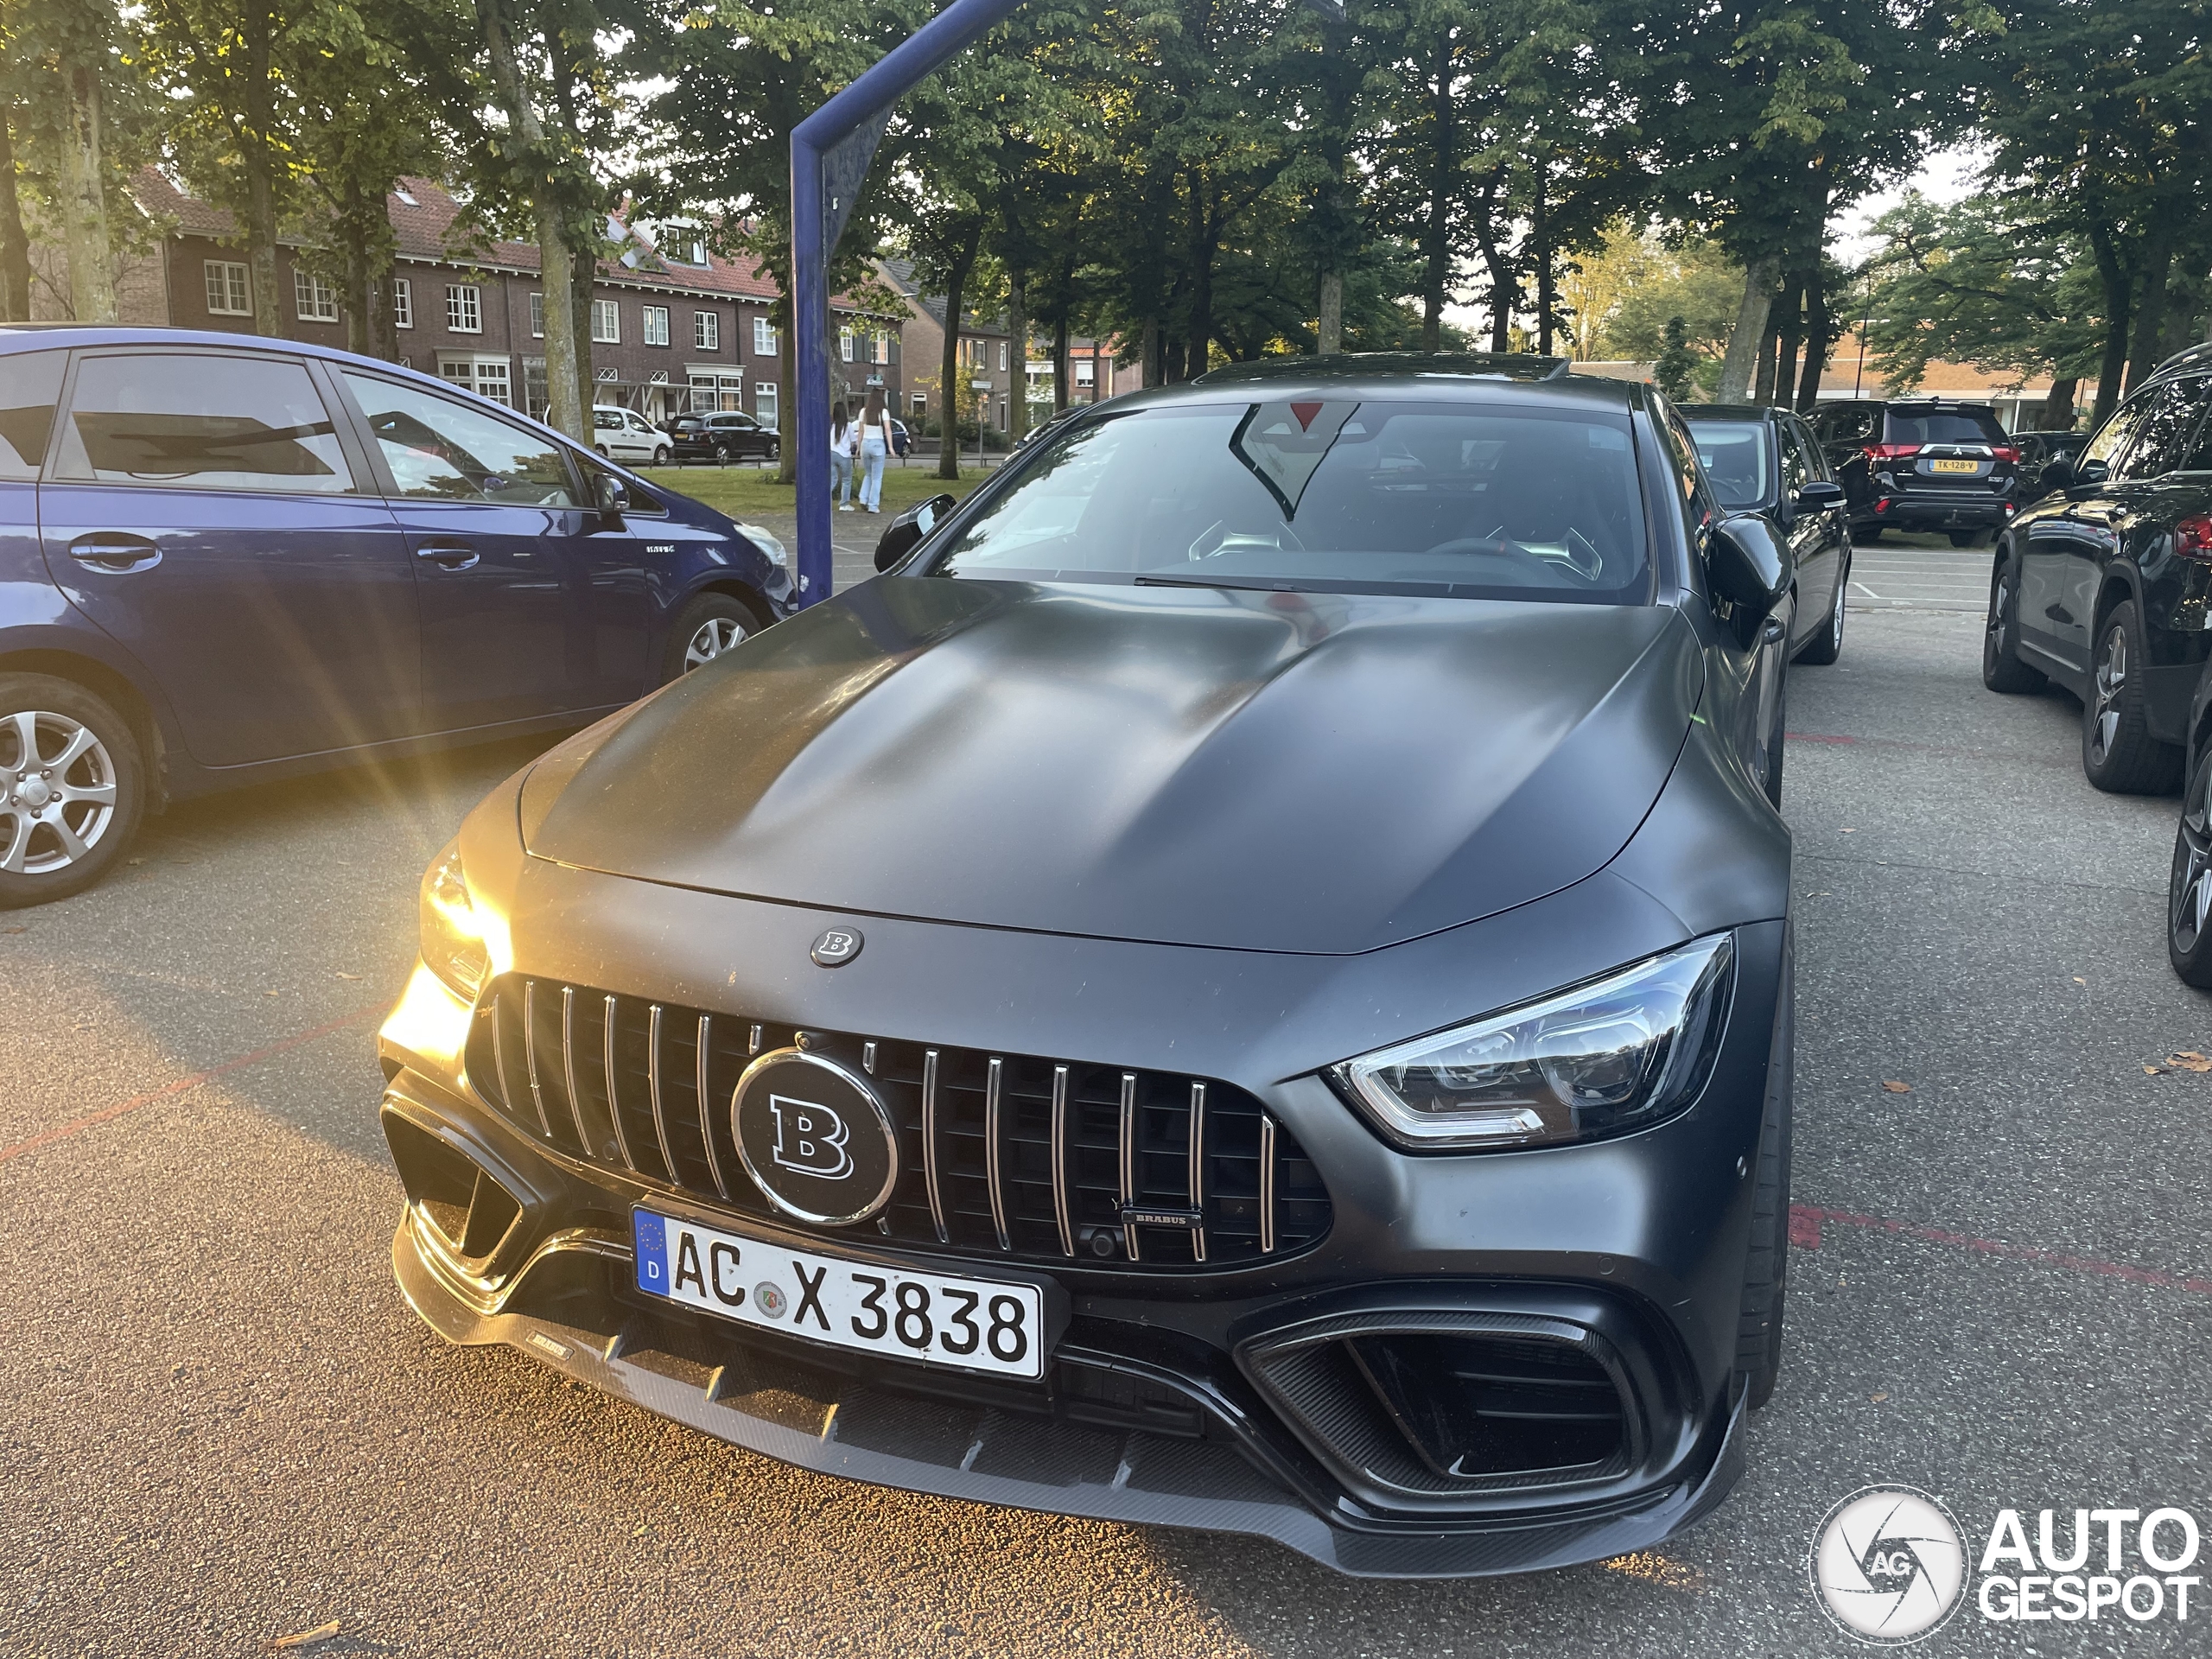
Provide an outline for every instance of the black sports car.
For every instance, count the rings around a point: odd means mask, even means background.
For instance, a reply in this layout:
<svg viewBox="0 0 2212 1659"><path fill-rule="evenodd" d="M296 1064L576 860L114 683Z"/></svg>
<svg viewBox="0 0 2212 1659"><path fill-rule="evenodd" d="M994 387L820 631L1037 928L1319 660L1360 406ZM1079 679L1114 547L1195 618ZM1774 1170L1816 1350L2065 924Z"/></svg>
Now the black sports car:
<svg viewBox="0 0 2212 1659"><path fill-rule="evenodd" d="M1568 377L1548 359L1366 357L1240 367L1086 410L947 512L942 498L893 522L878 556L893 567L556 748L474 810L423 884L423 963L382 1033L385 1128L407 1193L394 1265L418 1313L454 1342L503 1343L590 1385L790 1462L880 1484L1071 1514L1263 1534L1356 1574L1484 1574L1607 1557L1655 1544L1721 1501L1779 1367L1790 1126L1789 835L1765 794L1792 587L1786 548L1764 518L1721 516L1681 418L1649 387Z"/></svg>

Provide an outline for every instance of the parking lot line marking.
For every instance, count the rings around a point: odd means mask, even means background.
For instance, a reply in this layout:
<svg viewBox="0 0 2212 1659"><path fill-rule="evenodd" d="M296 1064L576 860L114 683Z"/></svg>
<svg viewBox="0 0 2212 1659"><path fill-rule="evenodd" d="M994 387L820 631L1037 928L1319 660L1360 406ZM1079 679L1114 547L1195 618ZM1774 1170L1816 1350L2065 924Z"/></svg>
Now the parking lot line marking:
<svg viewBox="0 0 2212 1659"><path fill-rule="evenodd" d="M1993 1256L2064 1268L2073 1272L2212 1296L2212 1279L2183 1277L2157 1269L2004 1243L1911 1223L1814 1206L1792 1205L1789 1218L1789 1236L1792 1247L1810 1250L1820 1249L1823 1224L1831 1224L1878 1231Z"/></svg>
<svg viewBox="0 0 2212 1659"><path fill-rule="evenodd" d="M1881 601L1884 596L1875 593L1862 582L1854 578L1851 585L1867 598Z"/></svg>
<svg viewBox="0 0 2212 1659"><path fill-rule="evenodd" d="M87 1128L108 1122L155 1103L188 1091L215 1078L312 1042L371 1018L386 1005L381 1001L342 1017L217 1065L42 1132L15 1144L0 1147L0 1164L70 1137Z"/></svg>

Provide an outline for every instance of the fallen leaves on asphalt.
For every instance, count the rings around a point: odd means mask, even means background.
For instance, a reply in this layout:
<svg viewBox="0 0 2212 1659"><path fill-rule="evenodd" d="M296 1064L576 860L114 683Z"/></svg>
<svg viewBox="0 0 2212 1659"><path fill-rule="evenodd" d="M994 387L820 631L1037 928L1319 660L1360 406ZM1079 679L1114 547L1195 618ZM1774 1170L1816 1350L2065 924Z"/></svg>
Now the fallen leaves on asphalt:
<svg viewBox="0 0 2212 1659"><path fill-rule="evenodd" d="M340 1627L339 1621L334 1619L319 1627L273 1639L270 1644L273 1649L295 1649L323 1641L339 1634Z"/></svg>
<svg viewBox="0 0 2212 1659"><path fill-rule="evenodd" d="M1908 1094L1912 1092L1911 1086L1904 1082L1895 1080L1885 1080L1881 1086L1885 1091L1896 1094Z"/></svg>
<svg viewBox="0 0 2212 1659"><path fill-rule="evenodd" d="M2212 1073L2212 1059L2196 1051L2180 1051L2167 1056L2166 1064L2170 1066L2196 1073Z"/></svg>

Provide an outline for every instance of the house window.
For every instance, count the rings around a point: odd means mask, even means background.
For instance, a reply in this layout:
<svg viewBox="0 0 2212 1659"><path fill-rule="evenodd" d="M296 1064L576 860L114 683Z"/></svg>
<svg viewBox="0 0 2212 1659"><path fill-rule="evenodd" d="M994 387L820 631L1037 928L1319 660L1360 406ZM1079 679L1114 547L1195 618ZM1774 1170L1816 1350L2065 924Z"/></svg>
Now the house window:
<svg viewBox="0 0 2212 1659"><path fill-rule="evenodd" d="M753 320L753 351L756 355L766 357L777 355L779 348L777 332L767 316L756 316Z"/></svg>
<svg viewBox="0 0 2212 1659"><path fill-rule="evenodd" d="M475 334L481 333L481 289L474 284L448 284L446 288L446 303L448 330L454 332Z"/></svg>
<svg viewBox="0 0 2212 1659"><path fill-rule="evenodd" d="M999 429L1007 429L1009 426L1008 398L1001 397L998 403L998 416L996 423Z"/></svg>
<svg viewBox="0 0 2212 1659"><path fill-rule="evenodd" d="M1076 385L1080 387L1090 387L1095 384L1095 364L1088 359L1076 360L1074 366Z"/></svg>
<svg viewBox="0 0 2212 1659"><path fill-rule="evenodd" d="M321 276L295 270L296 312L302 321L335 322L338 319L337 297L334 287Z"/></svg>
<svg viewBox="0 0 2212 1659"><path fill-rule="evenodd" d="M912 414L918 417L927 415L928 401L926 394L916 391L911 396L911 406Z"/></svg>
<svg viewBox="0 0 2212 1659"><path fill-rule="evenodd" d="M591 321L591 337L594 343L620 344L619 308L616 302L609 300L595 300L592 302Z"/></svg>
<svg viewBox="0 0 2212 1659"><path fill-rule="evenodd" d="M694 345L696 349L707 351L719 350L719 315L711 311L700 311L694 314Z"/></svg>
<svg viewBox="0 0 2212 1659"><path fill-rule="evenodd" d="M531 334L535 338L543 338L545 311L543 292L534 292L529 296L530 324Z"/></svg>
<svg viewBox="0 0 2212 1659"><path fill-rule="evenodd" d="M880 365L888 365L893 360L893 338L888 334L879 334L874 336L872 342L873 351L872 361Z"/></svg>
<svg viewBox="0 0 2212 1659"><path fill-rule="evenodd" d="M411 280L397 277L391 283L391 321L395 327L411 328L414 325L411 296Z"/></svg>
<svg viewBox="0 0 2212 1659"><path fill-rule="evenodd" d="M778 424L778 385L774 383L761 382L754 385L754 416L761 426L772 429Z"/></svg>
<svg viewBox="0 0 2212 1659"><path fill-rule="evenodd" d="M998 355L998 371L1006 372L1009 366L1008 348L1008 342L1002 340L999 342Z"/></svg>
<svg viewBox="0 0 2212 1659"><path fill-rule="evenodd" d="M666 346L670 345L670 312L668 307L647 305L643 308L642 333L643 343L649 346Z"/></svg>
<svg viewBox="0 0 2212 1659"><path fill-rule="evenodd" d="M437 366L440 378L496 402L512 406L509 361L502 357L442 354Z"/></svg>
<svg viewBox="0 0 2212 1659"><path fill-rule="evenodd" d="M219 261L204 261L207 311L215 315L250 315L251 312L248 269L245 264Z"/></svg>
<svg viewBox="0 0 2212 1659"><path fill-rule="evenodd" d="M855 333L849 328L840 329L839 339L840 359L846 362L855 361Z"/></svg>

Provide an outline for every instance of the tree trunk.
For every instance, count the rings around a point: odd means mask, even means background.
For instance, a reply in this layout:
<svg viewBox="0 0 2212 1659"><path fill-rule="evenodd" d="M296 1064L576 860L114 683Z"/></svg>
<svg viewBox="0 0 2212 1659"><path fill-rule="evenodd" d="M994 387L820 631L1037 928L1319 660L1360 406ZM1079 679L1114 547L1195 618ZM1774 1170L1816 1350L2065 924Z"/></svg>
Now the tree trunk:
<svg viewBox="0 0 2212 1659"><path fill-rule="evenodd" d="M955 481L960 477L958 463L960 390L958 352L964 290L975 255L975 238L971 238L966 250L948 269L941 367L941 445L937 477Z"/></svg>
<svg viewBox="0 0 2212 1659"><path fill-rule="evenodd" d="M1770 256L1752 262L1747 269L1744 296L1725 354L1715 401L1725 404L1742 404L1748 398L1764 338L1780 261Z"/></svg>
<svg viewBox="0 0 2212 1659"><path fill-rule="evenodd" d="M30 320L31 272L27 232L22 220L16 175L13 135L19 107L12 99L0 99L0 321L26 321Z"/></svg>
<svg viewBox="0 0 2212 1659"><path fill-rule="evenodd" d="M1343 351L1343 278L1340 271L1332 270L1322 273L1319 284L1317 341L1319 353L1323 355L1336 355Z"/></svg>
<svg viewBox="0 0 2212 1659"><path fill-rule="evenodd" d="M69 132L61 149L65 241L69 266L70 296L73 320L80 323L113 323L118 320L111 249L105 201L101 154L102 99L98 72L94 67L72 64L66 67Z"/></svg>
<svg viewBox="0 0 2212 1659"><path fill-rule="evenodd" d="M2091 426L2101 425L2119 401L2125 372L2133 297L2132 275L2120 257L2110 225L2100 221L2090 224L2088 233L2104 292L2105 335L2097 391L2092 412Z"/></svg>
<svg viewBox="0 0 2212 1659"><path fill-rule="evenodd" d="M1056 321L1053 349L1054 377L1054 408L1056 414L1067 409L1071 397L1071 369L1068 320L1064 309Z"/></svg>
<svg viewBox="0 0 2212 1659"><path fill-rule="evenodd" d="M2158 346L2165 319L2170 271L2172 263L2175 215L2171 211L2156 217L2148 234L2142 266L2141 291L2134 321L2133 340L2127 368L2126 390L2133 391L2153 372L2160 359Z"/></svg>
<svg viewBox="0 0 2212 1659"><path fill-rule="evenodd" d="M1791 405L1797 377L1797 361L1804 328L1803 311L1806 283L1802 276L1792 279L1786 292L1779 319L1775 325L1776 356L1773 380L1768 403L1784 409Z"/></svg>
<svg viewBox="0 0 2212 1659"><path fill-rule="evenodd" d="M276 235L276 168L271 54L274 22L265 5L256 5L245 15L245 130L240 135L247 185L246 237L256 334L268 338L283 335L282 298L278 291L278 254Z"/></svg>
<svg viewBox="0 0 2212 1659"><path fill-rule="evenodd" d="M1140 340L1141 365L1141 384L1147 389L1161 384L1160 367L1161 351L1161 331L1159 317L1147 315L1142 320Z"/></svg>
<svg viewBox="0 0 2212 1659"><path fill-rule="evenodd" d="M1451 50L1448 35L1441 43L1432 78L1432 134L1427 215L1421 234L1423 319L1422 349L1433 353L1441 349L1441 313L1450 277L1450 223L1456 175L1456 111L1451 92Z"/></svg>
<svg viewBox="0 0 2212 1659"><path fill-rule="evenodd" d="M1027 289L1027 273L1010 270L1007 315L1010 385L1007 436L1010 447L1028 431L1027 368L1030 328Z"/></svg>
<svg viewBox="0 0 2212 1659"><path fill-rule="evenodd" d="M1800 413L1809 413L1815 409L1831 344L1831 325L1821 268L1816 264L1806 275L1804 288L1804 355L1802 369L1796 387L1796 407Z"/></svg>
<svg viewBox="0 0 2212 1659"><path fill-rule="evenodd" d="M2036 429L2056 431L2071 430L2075 423L2075 403L2079 383L2076 378L2055 378L2038 413Z"/></svg>
<svg viewBox="0 0 2212 1659"><path fill-rule="evenodd" d="M1772 404L1776 379L1778 342L1777 323L1780 308L1770 308L1769 322L1762 338L1755 381L1751 392L1751 401L1756 404L1767 405Z"/></svg>
<svg viewBox="0 0 2212 1659"><path fill-rule="evenodd" d="M593 359L593 307L596 267L596 248L593 241L575 236L572 221L564 221L569 231L569 284L575 358L575 378L587 436L592 430L590 412L597 399L597 383ZM779 421L789 397L779 399ZM787 365L789 353L783 353Z"/></svg>
<svg viewBox="0 0 2212 1659"><path fill-rule="evenodd" d="M1548 168L1541 161L1536 168L1530 228L1530 249L1535 265L1537 321L1537 354L1551 356L1556 302L1554 258L1548 214Z"/></svg>

